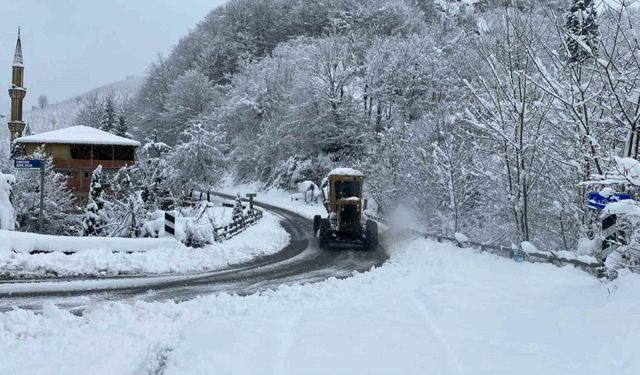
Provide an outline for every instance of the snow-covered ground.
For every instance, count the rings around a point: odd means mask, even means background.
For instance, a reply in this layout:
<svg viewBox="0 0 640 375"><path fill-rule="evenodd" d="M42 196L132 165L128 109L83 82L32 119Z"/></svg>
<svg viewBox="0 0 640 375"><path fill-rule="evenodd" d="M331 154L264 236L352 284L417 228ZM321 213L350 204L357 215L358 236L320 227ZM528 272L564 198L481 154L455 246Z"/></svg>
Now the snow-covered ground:
<svg viewBox="0 0 640 375"><path fill-rule="evenodd" d="M62 241L62 248L82 250L75 254L68 255L58 252L43 254L14 253L10 251L0 251L0 275L5 276L45 276L49 275L70 276L182 273L219 269L231 265L247 261L257 256L275 253L285 247L289 240L289 234L280 226L278 218L266 212L262 219L239 235L221 243L217 243L200 248L189 248L172 239L165 239L72 238L44 236L44 240L54 237L49 241L54 248L53 242ZM119 243L121 252L114 254L112 250L118 248ZM34 235L14 232L11 234L28 235L33 239ZM129 254L125 251L146 250ZM28 245L24 240L23 245Z"/></svg>
<svg viewBox="0 0 640 375"><path fill-rule="evenodd" d="M344 280L331 279L317 284L287 286L252 296L212 295L181 303L113 302L95 306L79 317L50 305L46 306L42 314L21 310L0 314L0 374L131 374L152 373L175 374L530 374L607 374L628 375L640 373L637 349L640 345L640 275L624 274L614 282L604 283L572 267L560 268L545 264L516 263L509 260L420 239L401 245L396 242L389 262L382 267Z"/></svg>

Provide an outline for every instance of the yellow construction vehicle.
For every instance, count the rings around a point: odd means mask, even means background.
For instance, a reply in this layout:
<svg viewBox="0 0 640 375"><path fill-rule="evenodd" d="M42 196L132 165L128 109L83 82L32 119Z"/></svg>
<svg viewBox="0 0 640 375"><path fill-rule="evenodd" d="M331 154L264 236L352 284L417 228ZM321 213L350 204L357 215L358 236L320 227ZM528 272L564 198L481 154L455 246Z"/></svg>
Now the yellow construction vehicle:
<svg viewBox="0 0 640 375"><path fill-rule="evenodd" d="M339 168L331 171L327 177L322 181L321 188L324 205L328 214L326 218L316 215L312 226L322 248L329 248L334 245L343 244L351 248L355 246L367 249L376 248L378 241L378 227L375 221L365 219L362 214L366 208L366 202L363 198L363 185L364 175L359 171L349 168Z"/></svg>

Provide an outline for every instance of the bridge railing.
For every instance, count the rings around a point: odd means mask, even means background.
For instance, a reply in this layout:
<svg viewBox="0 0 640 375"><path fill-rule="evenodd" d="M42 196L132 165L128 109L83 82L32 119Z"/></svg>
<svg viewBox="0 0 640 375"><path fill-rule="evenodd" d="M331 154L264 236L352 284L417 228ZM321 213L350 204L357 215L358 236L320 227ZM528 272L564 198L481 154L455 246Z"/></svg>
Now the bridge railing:
<svg viewBox="0 0 640 375"><path fill-rule="evenodd" d="M236 219L226 225L218 227L214 227L214 237L217 242L231 238L247 229L250 226L258 222L263 216L263 211L253 206L247 213ZM193 191L188 193L188 198L200 201L212 202L212 198L216 195L211 192ZM223 204L224 207L233 207L233 204ZM243 205L243 209L247 207Z"/></svg>
<svg viewBox="0 0 640 375"><path fill-rule="evenodd" d="M569 258L561 256L551 251L528 251L521 249L515 249L510 246L506 246L469 241L460 241L456 238L430 233L412 228L411 230L425 238L441 242L446 242L454 244L461 248L473 248L483 252L494 254L503 257L513 259L518 256L521 256L523 261L534 263L549 263L560 267L568 265L572 265L599 278L605 277L614 278L618 275L614 270L607 269L603 263L598 261L589 262L574 258ZM368 215L369 218L387 224L385 220L378 217Z"/></svg>

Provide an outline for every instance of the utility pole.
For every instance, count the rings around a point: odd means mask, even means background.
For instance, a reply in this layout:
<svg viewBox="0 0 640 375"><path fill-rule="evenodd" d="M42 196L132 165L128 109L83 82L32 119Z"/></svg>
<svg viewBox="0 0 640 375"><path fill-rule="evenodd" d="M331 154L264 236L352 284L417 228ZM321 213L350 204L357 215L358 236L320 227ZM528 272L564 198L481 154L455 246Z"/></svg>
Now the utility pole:
<svg viewBox="0 0 640 375"><path fill-rule="evenodd" d="M39 233L43 233L44 219L44 192L45 170L45 164L44 159L41 163L40 172L40 205L39 228Z"/></svg>

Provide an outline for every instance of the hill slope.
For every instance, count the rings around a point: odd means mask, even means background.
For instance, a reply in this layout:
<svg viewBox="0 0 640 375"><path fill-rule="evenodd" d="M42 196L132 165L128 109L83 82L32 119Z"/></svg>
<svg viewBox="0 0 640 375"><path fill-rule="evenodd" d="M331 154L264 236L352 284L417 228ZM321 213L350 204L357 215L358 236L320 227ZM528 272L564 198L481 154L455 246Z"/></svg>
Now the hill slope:
<svg viewBox="0 0 640 375"><path fill-rule="evenodd" d="M135 94L143 82L143 77L128 77L124 80L115 82L94 89L79 96L46 106L44 109L35 109L25 113L25 120L29 125L32 132L37 133L72 126L77 113L85 99L96 96L100 98L104 97L108 95L113 95L116 103L122 103L131 99Z"/></svg>

